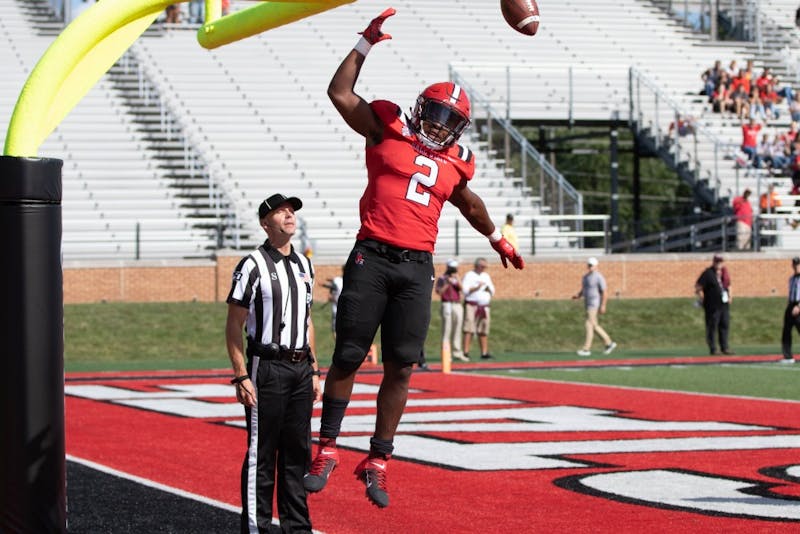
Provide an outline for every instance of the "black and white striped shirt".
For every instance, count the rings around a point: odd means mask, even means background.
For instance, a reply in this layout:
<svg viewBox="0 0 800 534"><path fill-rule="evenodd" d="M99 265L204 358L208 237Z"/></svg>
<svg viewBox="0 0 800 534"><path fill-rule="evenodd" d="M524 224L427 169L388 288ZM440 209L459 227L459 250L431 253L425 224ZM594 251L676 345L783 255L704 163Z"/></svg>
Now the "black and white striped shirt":
<svg viewBox="0 0 800 534"><path fill-rule="evenodd" d="M303 349L309 345L308 334L314 277L313 267L309 259L296 253L293 246L289 256L284 256L267 241L254 251L242 259L234 270L231 290L226 302L250 309L246 324L247 336L260 343L267 344L274 342L290 349Z"/></svg>
<svg viewBox="0 0 800 534"><path fill-rule="evenodd" d="M789 302L793 304L800 303L800 275L792 275L789 279L789 296L788 298Z"/></svg>

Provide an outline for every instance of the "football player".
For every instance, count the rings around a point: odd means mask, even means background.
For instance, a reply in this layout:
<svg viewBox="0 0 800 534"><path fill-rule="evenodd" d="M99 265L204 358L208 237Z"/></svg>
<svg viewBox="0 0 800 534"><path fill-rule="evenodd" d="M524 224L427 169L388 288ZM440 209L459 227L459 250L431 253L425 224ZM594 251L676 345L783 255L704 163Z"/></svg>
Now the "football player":
<svg viewBox="0 0 800 534"><path fill-rule="evenodd" d="M360 200L361 227L343 272L343 289L339 298L333 361L325 379L319 451L303 481L308 492L321 491L339 461L336 442L353 387L355 375L380 325L381 329L383 376L377 399L377 420L368 455L355 469L356 476L366 485L367 498L378 507L389 506L385 469L393 451L393 438L406 404L411 373L423 347L429 326L434 269L432 258L443 202L452 202L475 229L488 237L492 247L498 252L505 268L509 260L516 269L524 268L524 260L492 222L483 201L467 186L475 170L474 153L456 142L470 123L470 101L464 89L451 82L436 83L424 89L417 99L410 117L405 117L398 105L381 99L368 103L353 90L370 47L392 37L382 32L382 23L396 12L391 7L370 22L353 50L344 58L329 84L328 95L347 124L366 139L367 186Z"/></svg>

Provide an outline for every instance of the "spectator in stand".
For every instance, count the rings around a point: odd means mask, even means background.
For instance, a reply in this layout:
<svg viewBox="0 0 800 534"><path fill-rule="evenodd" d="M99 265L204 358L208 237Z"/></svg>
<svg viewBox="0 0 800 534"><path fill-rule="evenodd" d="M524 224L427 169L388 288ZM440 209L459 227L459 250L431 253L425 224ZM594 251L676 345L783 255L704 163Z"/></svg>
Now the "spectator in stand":
<svg viewBox="0 0 800 534"><path fill-rule="evenodd" d="M754 65L753 61L754 60L750 59L746 61L746 66L744 70L744 76L750 85L755 85Z"/></svg>
<svg viewBox="0 0 800 534"><path fill-rule="evenodd" d="M760 162L762 166L768 167L770 165L771 159L772 142L768 133L764 133L761 138L761 140L758 144L756 148L756 152Z"/></svg>
<svg viewBox="0 0 800 534"><path fill-rule="evenodd" d="M713 94L724 72L721 66L721 60L716 60L713 66L705 71L701 76L703 83L703 90L702 94L708 97L709 104L711 103L713 98Z"/></svg>
<svg viewBox="0 0 800 534"><path fill-rule="evenodd" d="M677 128L677 132L679 136L693 135L696 130L696 119L691 116L685 117L679 114L678 113ZM676 128L676 124L674 121L670 123L668 130L668 136L671 138Z"/></svg>
<svg viewBox="0 0 800 534"><path fill-rule="evenodd" d="M738 250L750 250L752 247L752 219L753 211L749 200L751 193L751 189L745 189L741 196L734 198L732 205L736 221L736 246Z"/></svg>
<svg viewBox="0 0 800 534"><path fill-rule="evenodd" d="M733 101L734 112L737 117L741 119L747 118L749 110L749 103L750 83L745 77L745 73L743 69L739 75L732 79L730 87L730 97Z"/></svg>
<svg viewBox="0 0 800 534"><path fill-rule="evenodd" d="M764 106L758 90L754 88L750 91L749 101L749 109L748 118L760 118L762 122L766 123L767 119L766 110Z"/></svg>
<svg viewBox="0 0 800 534"><path fill-rule="evenodd" d="M166 14L165 23L174 24L180 24L180 9L178 4L169 4L165 9Z"/></svg>
<svg viewBox="0 0 800 534"><path fill-rule="evenodd" d="M759 91L759 92L763 93L768 84L773 83L773 78L769 67L765 67L762 72L755 81L755 84Z"/></svg>
<svg viewBox="0 0 800 534"><path fill-rule="evenodd" d="M773 174L783 174L790 162L788 147L783 135L775 137L770 146L770 149L768 162Z"/></svg>
<svg viewBox="0 0 800 534"><path fill-rule="evenodd" d="M513 227L514 218L513 214L509 213L506 216L505 224L501 227L501 234L506 238L508 242L512 244L516 250L519 250L518 239L514 226Z"/></svg>
<svg viewBox="0 0 800 534"><path fill-rule="evenodd" d="M796 122L800 121L800 93L795 93L793 99L789 103L789 111L792 121Z"/></svg>
<svg viewBox="0 0 800 534"><path fill-rule="evenodd" d="M779 97L778 104L783 101L779 99L785 99L787 103L791 102L794 98L794 91L790 84L782 84L778 76L773 76L773 84L775 88L776 92Z"/></svg>
<svg viewBox="0 0 800 534"><path fill-rule="evenodd" d="M793 185L791 190L789 194L796 197L800 197L800 180L793 177ZM794 231L800 224L800 220L796 219L790 219L789 223ZM797 198L794 203L794 210L795 214L800 214L800 198Z"/></svg>
<svg viewBox="0 0 800 534"><path fill-rule="evenodd" d="M773 214L776 212L776 208L782 205L781 201L777 192L775 189L776 185L775 183L770 183L768 187L768 191L762 194L760 200L760 204L761 212Z"/></svg>
<svg viewBox="0 0 800 534"><path fill-rule="evenodd" d="M777 120L780 116L780 112L777 106L780 98L776 92L773 83L768 83L764 91L760 94L768 119L773 120Z"/></svg>
<svg viewBox="0 0 800 534"><path fill-rule="evenodd" d="M720 80L712 95L712 111L719 113L733 113L734 109L734 102L731 96L729 84L730 80L727 73L723 72Z"/></svg>
<svg viewBox="0 0 800 534"><path fill-rule="evenodd" d="M796 27L800 28L800 7L798 7L795 13L795 23Z"/></svg>
<svg viewBox="0 0 800 534"><path fill-rule="evenodd" d="M770 214L771 215L776 213L777 209L782 203L775 188L777 184L770 183L768 187L768 191L762 194L759 200L760 215ZM775 219L768 218L760 224L760 228L767 230L775 230L777 227ZM774 245L776 241L776 236L770 235L766 237L765 241L768 246Z"/></svg>
<svg viewBox="0 0 800 534"><path fill-rule="evenodd" d="M726 70L727 73L730 79L732 79L738 75L740 70L738 67L737 61L736 60L732 60Z"/></svg>
<svg viewBox="0 0 800 534"><path fill-rule="evenodd" d="M757 152L758 138L761 129L761 125L756 123L755 119L751 117L746 124L742 121L742 131L743 137L741 149L748 157L754 167L758 169L761 165L760 157Z"/></svg>
<svg viewBox="0 0 800 534"><path fill-rule="evenodd" d="M798 129L798 124L795 120L790 123L790 127L788 131L781 135L781 137L786 144L790 153L797 138L799 130Z"/></svg>
<svg viewBox="0 0 800 534"><path fill-rule="evenodd" d="M789 163L789 170L791 171L793 184L800 183L800 139L796 139L792 144L792 150L789 155L790 162Z"/></svg>
<svg viewBox="0 0 800 534"><path fill-rule="evenodd" d="M205 0L190 0L189 6L190 22L197 24L203 24L205 20Z"/></svg>

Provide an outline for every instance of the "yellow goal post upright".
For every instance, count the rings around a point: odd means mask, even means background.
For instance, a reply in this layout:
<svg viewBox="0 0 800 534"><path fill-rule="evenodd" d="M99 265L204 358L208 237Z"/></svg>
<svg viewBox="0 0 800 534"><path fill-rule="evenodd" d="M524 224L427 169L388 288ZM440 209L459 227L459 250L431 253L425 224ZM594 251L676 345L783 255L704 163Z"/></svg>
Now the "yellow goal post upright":
<svg viewBox="0 0 800 534"><path fill-rule="evenodd" d="M189 0L100 0L72 21L43 54L22 88L9 123L0 168L0 248L8 253L0 266L0 313L5 319L0 324L0 340L4 353L0 361L0 412L7 414L0 418L0 454L4 459L0 472L0 485L3 504L0 508L0 532L66 532L66 476L64 400L63 291L61 245L62 223L62 160L38 157L39 147L83 97L168 5ZM206 19L196 38L204 48L214 48L355 1L351 0L267 0L222 17L220 0L206 0Z"/></svg>
<svg viewBox="0 0 800 534"><path fill-rule="evenodd" d="M33 70L20 93L7 132L4 155L20 157L35 157L40 145L100 78L169 5L177 2L173 0L101 0L79 15L57 38L46 51ZM197 40L204 48L211 49L356 1L352 0L266 0L225 16L221 16L221 0L206 0L205 22L198 31Z"/></svg>

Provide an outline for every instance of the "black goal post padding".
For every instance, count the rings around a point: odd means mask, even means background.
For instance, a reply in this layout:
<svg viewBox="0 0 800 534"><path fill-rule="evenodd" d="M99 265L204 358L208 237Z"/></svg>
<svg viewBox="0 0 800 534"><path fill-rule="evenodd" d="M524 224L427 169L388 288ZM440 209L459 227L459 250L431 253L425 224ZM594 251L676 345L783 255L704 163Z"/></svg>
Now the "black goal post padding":
<svg viewBox="0 0 800 534"><path fill-rule="evenodd" d="M61 249L62 225L62 160L0 156L0 307L0 461L0 532L66 532L63 299Z"/></svg>

